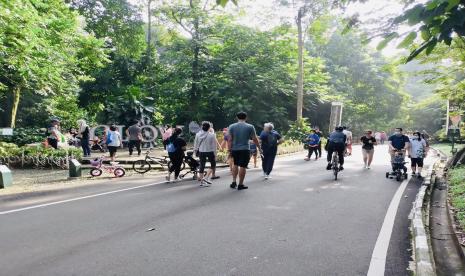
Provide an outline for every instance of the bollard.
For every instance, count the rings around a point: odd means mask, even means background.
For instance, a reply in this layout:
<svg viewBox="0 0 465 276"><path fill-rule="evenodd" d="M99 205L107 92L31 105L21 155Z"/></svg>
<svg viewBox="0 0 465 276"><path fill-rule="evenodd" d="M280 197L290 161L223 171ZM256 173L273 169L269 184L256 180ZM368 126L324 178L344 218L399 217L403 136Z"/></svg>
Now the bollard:
<svg viewBox="0 0 465 276"><path fill-rule="evenodd" d="M82 172L81 165L76 159L71 159L69 163L69 177L80 177L82 176Z"/></svg>
<svg viewBox="0 0 465 276"><path fill-rule="evenodd" d="M12 175L11 171L8 167L4 165L0 165L0 189L2 189L12 185L13 180L12 179Z"/></svg>

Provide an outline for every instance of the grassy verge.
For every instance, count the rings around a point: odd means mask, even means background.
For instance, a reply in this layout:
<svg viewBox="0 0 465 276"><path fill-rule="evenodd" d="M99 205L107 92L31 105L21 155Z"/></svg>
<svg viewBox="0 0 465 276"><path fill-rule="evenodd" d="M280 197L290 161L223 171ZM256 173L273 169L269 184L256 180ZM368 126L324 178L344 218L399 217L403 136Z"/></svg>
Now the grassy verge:
<svg viewBox="0 0 465 276"><path fill-rule="evenodd" d="M453 156L451 152L452 148L450 143L436 143L438 144L433 144L430 146L436 149L441 151L449 157ZM461 144L456 144L455 147L456 148L459 150L463 147L465 146L465 145Z"/></svg>
<svg viewBox="0 0 465 276"><path fill-rule="evenodd" d="M452 205L455 209L457 218L460 225L462 229L465 229L465 166L460 166L449 170L449 193L450 201Z"/></svg>

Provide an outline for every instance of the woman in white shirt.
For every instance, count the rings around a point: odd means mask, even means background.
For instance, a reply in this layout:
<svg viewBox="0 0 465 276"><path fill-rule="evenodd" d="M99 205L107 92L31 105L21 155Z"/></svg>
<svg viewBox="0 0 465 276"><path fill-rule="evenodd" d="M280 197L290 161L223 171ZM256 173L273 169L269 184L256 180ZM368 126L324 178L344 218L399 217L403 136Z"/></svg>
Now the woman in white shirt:
<svg viewBox="0 0 465 276"><path fill-rule="evenodd" d="M426 142L422 137L421 133L419 132L414 132L412 137L410 138L409 157L411 158L411 162L412 176L413 176L417 175L420 179L421 178L421 174L423 167L423 161L426 156L429 149Z"/></svg>
<svg viewBox="0 0 465 276"><path fill-rule="evenodd" d="M210 179L216 167L216 155L218 147L218 142L215 133L210 131L211 127L210 122L203 122L202 129L196 135L194 143L194 150L198 155L200 159L200 167L199 172L200 176L199 179L201 182L200 187L207 187L212 184ZM204 172L207 159L210 163L210 168L204 177Z"/></svg>
<svg viewBox="0 0 465 276"><path fill-rule="evenodd" d="M117 129L116 125L111 125L109 130L106 132L105 139L110 155L110 158L113 163L115 161L115 157L118 147L121 147L121 136Z"/></svg>

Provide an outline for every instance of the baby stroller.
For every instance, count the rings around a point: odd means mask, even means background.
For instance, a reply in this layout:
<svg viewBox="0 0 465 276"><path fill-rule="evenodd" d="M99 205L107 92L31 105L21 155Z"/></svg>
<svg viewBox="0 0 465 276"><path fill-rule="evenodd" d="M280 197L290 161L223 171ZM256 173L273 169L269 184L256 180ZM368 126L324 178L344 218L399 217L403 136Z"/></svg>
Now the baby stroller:
<svg viewBox="0 0 465 276"><path fill-rule="evenodd" d="M407 179L408 176L407 171L407 167L404 165L408 163L406 162L405 161L405 156L404 152L400 150L396 150L394 153L394 157L392 161L392 172L386 172L386 178L391 178L392 180L395 176L395 180L400 181L404 179Z"/></svg>
<svg viewBox="0 0 465 276"><path fill-rule="evenodd" d="M187 175L191 173L193 174L193 180L196 180L198 176L198 173L200 165L199 161L194 158L194 152L192 151L188 151L187 150L186 155L184 158L184 162L188 165L189 169L189 171L179 175L179 178L182 179Z"/></svg>

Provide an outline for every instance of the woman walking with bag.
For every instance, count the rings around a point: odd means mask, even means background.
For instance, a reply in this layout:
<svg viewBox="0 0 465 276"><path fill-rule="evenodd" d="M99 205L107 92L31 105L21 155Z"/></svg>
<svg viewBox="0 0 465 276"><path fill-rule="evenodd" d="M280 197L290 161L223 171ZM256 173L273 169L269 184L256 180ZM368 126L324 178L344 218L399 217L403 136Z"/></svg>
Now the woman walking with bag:
<svg viewBox="0 0 465 276"><path fill-rule="evenodd" d="M174 171L174 180L178 180L181 169L181 165L182 165L185 154L184 153L186 149L187 144L185 140L179 137L182 133L182 129L176 128L171 136L167 142L167 149L170 160L172 165L169 169L169 173L166 179L169 183L171 180L171 175Z"/></svg>
<svg viewBox="0 0 465 276"><path fill-rule="evenodd" d="M110 156L111 162L114 162L115 160L116 153L118 148L121 147L122 143L121 135L118 131L116 126L115 125L111 125L109 130L106 132L105 139Z"/></svg>
<svg viewBox="0 0 465 276"><path fill-rule="evenodd" d="M200 159L200 166L199 173L200 177L199 179L201 187L209 187L212 183L210 178L216 168L216 157L218 142L215 133L211 131L211 126L209 122L202 122L202 128L196 135L194 143L194 150L196 154ZM210 168L206 174L204 173L207 160L210 164Z"/></svg>

